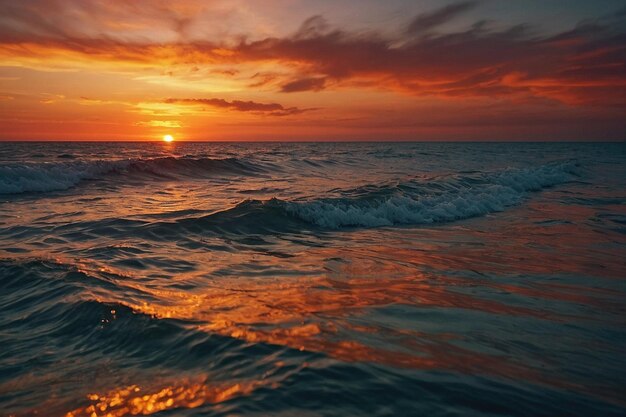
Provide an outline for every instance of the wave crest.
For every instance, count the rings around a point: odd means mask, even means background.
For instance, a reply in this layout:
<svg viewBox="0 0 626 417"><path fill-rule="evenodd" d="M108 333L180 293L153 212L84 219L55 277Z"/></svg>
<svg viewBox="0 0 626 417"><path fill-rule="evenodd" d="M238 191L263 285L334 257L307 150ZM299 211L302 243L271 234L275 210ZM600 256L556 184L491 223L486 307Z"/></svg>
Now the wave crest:
<svg viewBox="0 0 626 417"><path fill-rule="evenodd" d="M0 165L0 194L18 194L32 192L44 192L65 190L73 187L86 180L92 180L104 178L111 175L130 176L145 175L155 178L175 179L182 177L203 177L218 173L222 174L247 175L257 174L267 171L269 167L258 165L246 160L234 158L219 159L180 157L163 157L148 159L135 159L111 161L105 160L11 164Z"/></svg>
<svg viewBox="0 0 626 417"><path fill-rule="evenodd" d="M292 215L319 226L332 229L354 226L371 227L448 222L497 212L520 202L526 192L538 190L572 180L576 176L577 166L576 162L568 162L548 164L536 168L510 169L495 173L461 177L424 184L413 181L382 190L378 189L370 194L373 198L362 196L358 199L336 198L305 202L287 202L285 208ZM386 197L379 196L387 193Z"/></svg>
<svg viewBox="0 0 626 417"><path fill-rule="evenodd" d="M294 201L288 201L275 198L266 201L254 200L245 200L234 207L197 218L187 218L172 222L152 224L145 229L163 238L171 239L181 235L214 233L220 235L268 234L298 231L314 226L326 229L337 229L345 227L376 227L398 225L413 225L449 222L501 211L522 201L528 192L539 190L573 180L577 177L578 166L574 161L549 164L533 168L511 169L490 173L475 173L427 181L414 180L392 185L372 185L350 190L339 191L342 197Z"/></svg>

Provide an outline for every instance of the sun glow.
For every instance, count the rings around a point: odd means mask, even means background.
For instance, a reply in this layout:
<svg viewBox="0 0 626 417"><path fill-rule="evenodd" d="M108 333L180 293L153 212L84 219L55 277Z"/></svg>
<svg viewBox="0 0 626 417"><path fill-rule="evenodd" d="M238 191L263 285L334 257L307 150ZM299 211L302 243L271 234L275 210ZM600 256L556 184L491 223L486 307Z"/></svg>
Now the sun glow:
<svg viewBox="0 0 626 417"><path fill-rule="evenodd" d="M163 141L167 142L171 142L175 140L174 139L173 136L168 134L169 135L164 135L163 137Z"/></svg>

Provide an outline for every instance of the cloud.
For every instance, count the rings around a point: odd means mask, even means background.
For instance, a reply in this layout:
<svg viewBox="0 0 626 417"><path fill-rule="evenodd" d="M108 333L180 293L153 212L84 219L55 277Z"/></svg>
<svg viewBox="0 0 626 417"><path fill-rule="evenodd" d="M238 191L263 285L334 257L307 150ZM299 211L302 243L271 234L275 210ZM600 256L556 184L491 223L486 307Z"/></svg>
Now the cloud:
<svg viewBox="0 0 626 417"><path fill-rule="evenodd" d="M457 16L475 7L478 2L472 1L466 1L445 6L432 12L420 14L409 23L406 32L411 35L421 34L427 31L445 23Z"/></svg>
<svg viewBox="0 0 626 417"><path fill-rule="evenodd" d="M64 95L56 94L42 93L41 96L42 97L39 101L40 103L45 104L54 104L65 99L66 98Z"/></svg>
<svg viewBox="0 0 626 417"><path fill-rule="evenodd" d="M291 92L321 89L331 80L333 86L356 85L387 90L391 89L417 95L432 95L442 97L490 97L516 100L526 97L542 97L574 105L594 104L626 106L626 29L623 19L602 19L581 25L570 31L550 36L531 35L526 24L493 31L482 21L463 31L429 35L416 38L407 34L392 38L369 32L364 34L352 33L309 22L293 36L242 42L232 49L240 62L275 61L293 69L296 81L289 81L281 86L281 91ZM471 8L475 3L466 2L442 8L427 15L422 15L411 22L412 34L424 32Z"/></svg>
<svg viewBox="0 0 626 417"><path fill-rule="evenodd" d="M281 91L286 93L308 91L317 91L321 90L325 88L326 79L322 77L318 78L304 78L291 81L285 84L281 87Z"/></svg>
<svg viewBox="0 0 626 417"><path fill-rule="evenodd" d="M300 27L294 36L294 38L299 39L305 39L314 38L319 36L331 30L331 27L323 16L319 15L315 15L305 20Z"/></svg>
<svg viewBox="0 0 626 417"><path fill-rule="evenodd" d="M144 122L144 121L135 123L138 126L159 127L177 128L181 128L182 126L179 121L175 121L165 120L167 121L159 120L149 120L151 121Z"/></svg>
<svg viewBox="0 0 626 417"><path fill-rule="evenodd" d="M229 101L219 98L169 98L163 101L168 104L175 104L207 106L224 109L242 112L249 112L273 116L285 116L299 114L314 109L302 109L295 107L286 107L277 103L260 103L252 101L245 101L237 100Z"/></svg>
<svg viewBox="0 0 626 417"><path fill-rule="evenodd" d="M571 30L553 35L540 35L530 32L527 24L498 30L480 21L467 28L454 31L432 31L477 6L475 0L451 4L420 15L407 22L405 30L395 35L383 35L373 30L356 32L332 26L321 16L310 17L290 36L269 37L241 36L215 40L190 35L192 28L201 26L194 16L201 15L205 2L195 0L179 3L162 0L139 6L133 2L111 2L100 0L34 0L30 2L0 2L0 59L8 65L39 66L53 65L56 59L70 67L111 63L117 69L124 64L137 72L148 68L179 67L215 69L236 68L237 72L225 74L210 73L240 83L241 88L275 89L291 93L336 88L367 88L421 96L434 96L448 98L486 97L516 101L541 98L571 105L626 106L626 16L623 10L595 20L588 20ZM211 101L203 104L238 111L255 111L260 113L293 114L306 110L295 108L263 108L263 103ZM169 22L156 30L155 23Z"/></svg>
<svg viewBox="0 0 626 417"><path fill-rule="evenodd" d="M239 23L235 17L235 5L230 6L215 0L186 0L182 1L162 0L152 0L148 2L95 0L30 0L23 2L1 0L0 11L3 38L26 42L43 38L56 39L93 39L99 37L117 42L141 42L147 38L157 43L178 42L202 37L213 33L209 30L214 27L218 33L234 23ZM212 17L211 28L199 23L207 16Z"/></svg>
<svg viewBox="0 0 626 417"><path fill-rule="evenodd" d="M133 104L129 102L117 100L106 100L88 97L84 96L80 96L77 101L78 104L86 106L114 105L117 106L132 106Z"/></svg>

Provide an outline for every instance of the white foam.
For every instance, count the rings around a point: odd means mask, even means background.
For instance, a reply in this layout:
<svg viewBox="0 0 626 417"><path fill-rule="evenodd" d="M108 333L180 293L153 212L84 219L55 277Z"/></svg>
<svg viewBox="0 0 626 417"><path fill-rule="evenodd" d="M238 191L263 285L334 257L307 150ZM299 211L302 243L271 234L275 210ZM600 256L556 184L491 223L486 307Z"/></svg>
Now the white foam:
<svg viewBox="0 0 626 417"><path fill-rule="evenodd" d="M537 168L511 169L487 176L478 184L462 188L450 187L450 191L428 195L412 195L402 194L383 199L378 199L368 202L357 202L346 199L334 199L306 202L292 202L287 204L287 211L306 221L328 228L338 228L348 226L356 226L371 227L410 224L425 224L454 221L500 211L509 206L519 203L527 191L534 191L571 180L573 163L547 165Z"/></svg>

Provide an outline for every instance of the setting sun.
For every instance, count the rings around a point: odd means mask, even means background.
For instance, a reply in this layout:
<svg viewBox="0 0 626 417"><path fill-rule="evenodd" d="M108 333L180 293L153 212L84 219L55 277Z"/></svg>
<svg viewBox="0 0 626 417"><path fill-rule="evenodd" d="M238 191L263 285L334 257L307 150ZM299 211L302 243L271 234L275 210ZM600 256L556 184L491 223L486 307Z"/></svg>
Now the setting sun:
<svg viewBox="0 0 626 417"><path fill-rule="evenodd" d="M168 134L169 135L164 135L163 137L163 141L168 142L172 142L174 140L173 136Z"/></svg>

